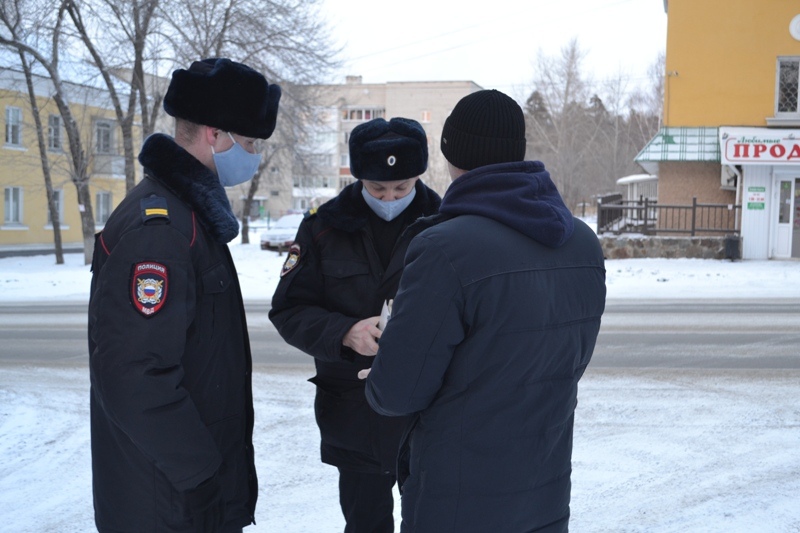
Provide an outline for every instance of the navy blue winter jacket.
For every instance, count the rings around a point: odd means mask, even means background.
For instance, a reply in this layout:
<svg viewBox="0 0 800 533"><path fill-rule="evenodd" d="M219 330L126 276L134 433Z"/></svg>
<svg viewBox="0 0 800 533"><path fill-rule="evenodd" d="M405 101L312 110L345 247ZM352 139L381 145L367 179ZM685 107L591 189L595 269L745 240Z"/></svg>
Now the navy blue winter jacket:
<svg viewBox="0 0 800 533"><path fill-rule="evenodd" d="M439 215L426 220L431 225L411 242L392 317L384 333L365 389L369 404L384 415L418 415L400 451L398 473L402 486L402 532L500 532L563 531L568 530L573 417L577 401L577 384L591 358L605 305L605 271L602 251L595 233L581 221L572 217L541 162L529 161L480 167L457 178L444 196Z"/></svg>

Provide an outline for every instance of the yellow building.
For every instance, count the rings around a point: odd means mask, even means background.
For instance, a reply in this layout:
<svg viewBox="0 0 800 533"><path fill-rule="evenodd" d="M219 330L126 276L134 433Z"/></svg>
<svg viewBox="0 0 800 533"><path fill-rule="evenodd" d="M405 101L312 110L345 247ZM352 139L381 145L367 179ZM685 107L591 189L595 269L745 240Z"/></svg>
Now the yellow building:
<svg viewBox="0 0 800 533"><path fill-rule="evenodd" d="M693 198L702 203L741 204L741 218L736 221L742 235L742 257L755 259L800 257L800 147L794 139L800 139L800 4L795 0L663 0L668 19L663 127L635 159L649 172L659 174L658 204L691 204Z"/></svg>
<svg viewBox="0 0 800 533"><path fill-rule="evenodd" d="M0 72L0 109L3 113L4 137L0 150L0 188L4 190L3 218L0 227L0 252L39 251L54 251L53 227L47 204L45 183L35 125L24 76L21 71L3 68ZM97 230L101 229L113 209L123 198L126 192L121 134L107 92L91 87L74 84L66 84L71 110L79 126L84 150L88 157L92 206ZM53 88L48 79L35 76L34 83L47 149L47 155L65 250L83 250L83 239L81 221L76 189L73 182L66 134L62 119L52 98ZM134 146L141 146L141 138L134 139ZM137 176L141 174L137 163Z"/></svg>

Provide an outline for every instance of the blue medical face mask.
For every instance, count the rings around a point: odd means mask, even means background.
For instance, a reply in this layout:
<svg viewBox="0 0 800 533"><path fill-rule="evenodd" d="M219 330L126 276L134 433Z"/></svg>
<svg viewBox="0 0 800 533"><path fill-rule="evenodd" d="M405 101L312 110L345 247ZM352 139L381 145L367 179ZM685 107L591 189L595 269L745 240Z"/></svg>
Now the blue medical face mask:
<svg viewBox="0 0 800 533"><path fill-rule="evenodd" d="M374 197L367 191L366 187L362 187L362 194L367 204L377 216L386 221L391 221L399 215L410 205L414 198L417 190L413 187L409 194L401 198L390 201L384 201Z"/></svg>
<svg viewBox="0 0 800 533"><path fill-rule="evenodd" d="M212 147L212 152L217 171L218 176L221 183L224 187L229 187L237 185L247 181L254 176L258 168L261 158L261 154L253 154L244 149L233 137L230 133L227 133L233 142L233 146L228 150L217 154Z"/></svg>

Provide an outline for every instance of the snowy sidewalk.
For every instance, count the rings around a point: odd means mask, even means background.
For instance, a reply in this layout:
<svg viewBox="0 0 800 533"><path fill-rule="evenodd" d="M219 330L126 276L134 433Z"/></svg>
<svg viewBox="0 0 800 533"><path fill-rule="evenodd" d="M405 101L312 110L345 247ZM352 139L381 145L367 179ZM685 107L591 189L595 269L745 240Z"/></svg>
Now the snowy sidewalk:
<svg viewBox="0 0 800 533"><path fill-rule="evenodd" d="M590 366L581 384L576 415L571 530L578 532L704 532L735 533L800 531L800 517L796 496L800 493L800 371L593 370ZM0 382L0 530L17 533L34 532L80 533L94 530L92 520L88 398L88 373L85 367L32 367L4 366ZM256 516L259 525L246 528L247 533L335 533L344 529L338 506L336 469L319 463L317 430L313 418L313 390L306 371L267 366L254 370L255 445L260 482L260 496Z"/></svg>

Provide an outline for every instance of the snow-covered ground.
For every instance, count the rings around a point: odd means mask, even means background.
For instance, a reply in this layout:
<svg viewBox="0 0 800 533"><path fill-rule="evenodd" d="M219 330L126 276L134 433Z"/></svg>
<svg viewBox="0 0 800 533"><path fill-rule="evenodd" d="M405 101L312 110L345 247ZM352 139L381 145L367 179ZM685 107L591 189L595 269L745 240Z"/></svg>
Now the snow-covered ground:
<svg viewBox="0 0 800 533"><path fill-rule="evenodd" d="M624 299L701 299L800 298L800 261L741 261L686 259L626 259L606 261L608 296L609 300ZM0 302L71 301L88 301L91 274L88 266L83 265L82 253L65 254L65 265L55 265L54 255L26 257L0 258ZM245 299L252 301L269 301L274 291L286 254L260 250L257 232L250 232L250 244L242 245L236 240L230 245Z"/></svg>
<svg viewBox="0 0 800 533"><path fill-rule="evenodd" d="M578 532L799 532L800 522L800 371L760 370L592 369L591 364L581 384L575 427L571 530ZM85 365L31 366L21 364L0 366L0 532L47 532L70 533L93 531L88 416L88 373ZM312 370L263 366L254 370L255 438L261 492L254 525L246 532L331 533L344 529L338 505L336 470L318 462L318 432L313 419L313 386L306 381ZM800 263L789 261L740 261L632 259L607 261L608 300L729 298L738 300L788 298L800 300ZM0 259L0 305L46 301L87 301L90 275L79 254L67 254L65 265L55 265L53 256ZM257 244L231 246L246 301L270 299L285 255L260 250Z"/></svg>

